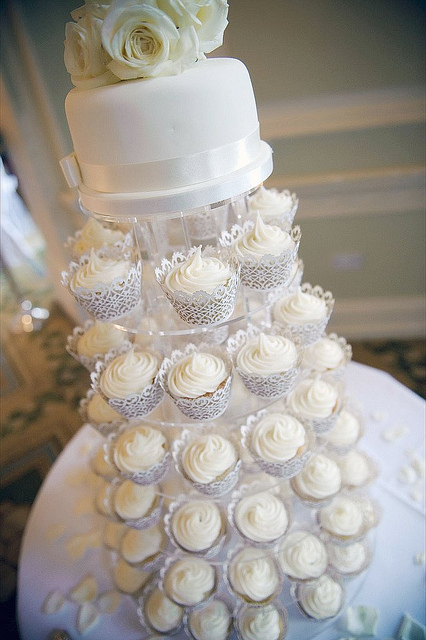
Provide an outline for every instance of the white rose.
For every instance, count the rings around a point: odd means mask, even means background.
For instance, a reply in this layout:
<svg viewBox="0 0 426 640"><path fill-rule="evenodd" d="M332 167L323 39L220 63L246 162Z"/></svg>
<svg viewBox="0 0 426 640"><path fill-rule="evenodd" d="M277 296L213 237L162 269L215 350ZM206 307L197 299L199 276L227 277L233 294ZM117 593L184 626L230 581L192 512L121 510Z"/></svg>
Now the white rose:
<svg viewBox="0 0 426 640"><path fill-rule="evenodd" d="M73 83L77 87L87 89L113 83L119 81L106 66L108 60L102 47L100 31L102 22L97 18L87 13L76 23L67 23L65 33L65 48L64 57L65 65Z"/></svg>
<svg viewBox="0 0 426 640"><path fill-rule="evenodd" d="M226 0L158 0L158 6L173 19L175 23L179 28L191 25L195 28L199 41L199 51L203 53L207 53L212 51L223 44L223 33L228 23L227 19L228 9L228 5Z"/></svg>
<svg viewBox="0 0 426 640"><path fill-rule="evenodd" d="M185 26L178 29L168 15L150 3L134 0L125 5L119 2L113 2L102 25L101 34L103 46L112 59L108 66L114 74L122 80L126 79L178 74L196 61L198 49L198 39L193 26Z"/></svg>

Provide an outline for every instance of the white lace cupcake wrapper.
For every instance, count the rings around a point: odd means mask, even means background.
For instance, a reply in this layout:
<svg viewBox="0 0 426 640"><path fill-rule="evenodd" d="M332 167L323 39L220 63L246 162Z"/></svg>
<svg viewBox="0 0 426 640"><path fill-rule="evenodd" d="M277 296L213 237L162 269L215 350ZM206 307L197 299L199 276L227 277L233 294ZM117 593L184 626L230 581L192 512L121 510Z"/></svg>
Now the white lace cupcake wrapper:
<svg viewBox="0 0 426 640"><path fill-rule="evenodd" d="M102 321L106 321L113 320L125 315L131 311L141 303L141 274L142 268L140 260L137 265L131 267L125 279L117 278L110 285L99 283L94 289L87 289L79 286L75 291L71 288L70 283L72 276L75 272L84 262L80 261L80 264L74 263L70 264L69 272L62 271L62 283L70 292L74 297L80 306L84 309L92 316Z"/></svg>
<svg viewBox="0 0 426 640"><path fill-rule="evenodd" d="M327 433L329 431L335 426L340 410L335 412L326 418L311 419L305 418L299 414L294 414L303 424L307 428L311 429L318 435Z"/></svg>
<svg viewBox="0 0 426 640"><path fill-rule="evenodd" d="M211 294L201 291L190 294L180 291L170 291L165 284L167 274L182 263L195 252L196 248L192 248L186 256L178 252L173 255L171 261L163 259L161 267L155 269L155 275L166 296L182 320L189 325L210 325L226 320L231 316L234 310L236 296L240 281L240 268L234 260L228 259L232 272L227 284L219 285ZM208 255L214 253L211 248L207 248L203 253Z"/></svg>
<svg viewBox="0 0 426 640"><path fill-rule="evenodd" d="M119 472L122 478L130 480L139 485L148 485L155 484L162 480L167 473L168 472L171 459L170 453L167 452L161 461L147 470L145 471L140 471L133 473L127 473L121 470Z"/></svg>
<svg viewBox="0 0 426 640"><path fill-rule="evenodd" d="M123 240L110 244L105 243L102 247L103 251L108 251L118 255L129 254L134 246L132 234L128 231L125 235ZM68 237L64 247L72 256L75 260L79 260L82 254L81 254L75 250L75 246L81 238L81 230L79 230L72 236Z"/></svg>
<svg viewBox="0 0 426 640"><path fill-rule="evenodd" d="M270 375L265 377L254 375L247 375L237 368L237 371L247 389L257 396L259 396L272 399L281 397L287 394L292 388L298 374L298 370L293 368L283 373Z"/></svg>

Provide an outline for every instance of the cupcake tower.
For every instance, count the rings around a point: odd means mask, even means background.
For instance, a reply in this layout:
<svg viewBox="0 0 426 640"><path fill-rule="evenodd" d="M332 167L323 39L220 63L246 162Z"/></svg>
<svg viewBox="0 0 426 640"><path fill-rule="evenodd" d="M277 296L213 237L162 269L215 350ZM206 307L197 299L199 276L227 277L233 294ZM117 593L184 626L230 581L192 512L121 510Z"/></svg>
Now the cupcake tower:
<svg viewBox="0 0 426 640"><path fill-rule="evenodd" d="M198 244L158 259L156 268L137 251L138 225L122 232L91 219L68 245L74 258L62 281L91 317L68 338L67 351L90 371L92 386L80 406L81 417L101 433L105 442L92 454L92 469L103 481L93 501L105 520L104 545L111 553L111 576L117 590L134 598L142 634L206 640L212 627L218 640L291 639L292 621L310 620L305 634L314 634L318 621L333 620L345 606L347 585L367 568L371 557L370 533L378 521L378 510L364 489L376 478L375 462L357 446L363 434L362 418L346 399L344 372L351 358L351 349L344 338L325 332L334 306L333 294L309 283L300 284L302 264L297 255L302 232L292 225L298 202L295 194L262 188L230 204L215 247ZM239 222L224 227L233 211ZM165 331L168 316L173 330Z"/></svg>

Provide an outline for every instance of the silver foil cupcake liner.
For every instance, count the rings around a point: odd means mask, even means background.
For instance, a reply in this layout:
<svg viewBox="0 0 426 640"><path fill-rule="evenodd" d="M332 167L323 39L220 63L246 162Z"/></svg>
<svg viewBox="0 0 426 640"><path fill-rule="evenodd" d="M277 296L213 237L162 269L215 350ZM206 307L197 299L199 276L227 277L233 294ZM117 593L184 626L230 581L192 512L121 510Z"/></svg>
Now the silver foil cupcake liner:
<svg viewBox="0 0 426 640"><path fill-rule="evenodd" d="M293 514L291 501L286 499L281 493L281 487L275 483L272 478L254 479L252 482L243 484L233 492L227 511L229 524L246 543L251 546L261 548L269 548L274 547L279 540L287 533L292 524ZM269 492L281 501L286 511L288 520L285 530L277 537L273 539L265 541L257 541L242 532L235 520L235 510L239 502L245 497L265 492Z"/></svg>
<svg viewBox="0 0 426 640"><path fill-rule="evenodd" d="M233 360L234 367L248 390L255 395L269 399L277 399L287 394L293 387L299 372L299 368L302 358L302 352L300 346L300 342L297 338L293 341L298 352L298 356L296 364L286 371L281 373L265 376L261 376L254 374L249 375L242 371L237 365L237 355L241 348L251 339L259 334L261 330L253 325L249 325L246 330L239 330L227 340L227 349ZM282 327L275 322L270 328L265 330L266 335L279 335Z"/></svg>
<svg viewBox="0 0 426 640"><path fill-rule="evenodd" d="M77 345L78 341L94 324L93 320L89 320L85 322L83 326L76 326L74 329L72 334L67 337L66 351L90 372L95 371L97 362L104 359L107 353L98 353L91 356L79 355L77 351ZM116 351L117 355L124 344L127 351L131 346L131 342L132 341L125 339L120 347L114 347L106 352L108 353Z"/></svg>
<svg viewBox="0 0 426 640"><path fill-rule="evenodd" d="M125 346L117 352L106 355L104 361L98 361L94 372L91 373L92 388L104 398L112 408L129 420L141 418L151 413L160 403L165 395L159 381L159 371L152 384L148 385L139 393L130 394L124 398L109 398L102 391L100 383L102 374L109 363L116 357L123 354L130 349Z"/></svg>
<svg viewBox="0 0 426 640"><path fill-rule="evenodd" d="M120 522L131 528L142 530L150 528L157 524L160 520L163 514L164 498L161 494L158 494L155 503L148 513L140 517L132 518L122 518L117 512L114 507L114 497L118 487L124 482L119 478L115 478L110 484L110 490L108 498L109 503L112 507L114 514L111 519L116 522Z"/></svg>
<svg viewBox="0 0 426 640"><path fill-rule="evenodd" d="M338 583L342 590L342 597L340 605L337 611L331 615L319 618L318 617L314 617L305 611L302 604L302 597L314 591L318 582L321 578L315 581L308 583L296 583L291 585L290 591L293 601L304 618L318 622L321 622L335 618L341 613L345 604L345 590L341 579L334 575L328 574L323 575L329 575L334 581Z"/></svg>
<svg viewBox="0 0 426 640"><path fill-rule="evenodd" d="M117 468L121 478L133 481L134 483L142 485L149 485L158 483L168 472L171 460L171 456L168 450L164 455L162 460L145 470L140 470L137 472L127 472L119 469L114 460L114 454L115 444L117 440L124 431L130 431L132 427L138 426L138 422L133 420L119 428L116 432L112 433L107 437L107 441L104 445L107 459Z"/></svg>
<svg viewBox="0 0 426 640"><path fill-rule="evenodd" d="M102 321L114 320L128 314L141 303L141 282L142 264L140 260L131 266L125 279L120 277L113 280L109 285L101 282L91 289L81 287L71 288L71 279L78 269L88 262L89 256L85 255L80 258L79 263L71 262L67 271L61 272L61 282L70 292L74 297L79 305L92 316ZM107 255L106 251L98 250L99 255Z"/></svg>
<svg viewBox="0 0 426 640"><path fill-rule="evenodd" d="M296 226L288 233L295 244L294 248L283 251L279 256L274 256L270 254L266 254L257 260L249 257L238 258L241 266L241 283L246 287L253 290L261 291L265 291L281 287L289 281L298 252L301 236L300 226ZM219 242L221 246L230 250L235 243L243 234L251 230L254 226L254 222L249 220L244 223L243 226L235 225L228 231L223 232L219 239Z"/></svg>
<svg viewBox="0 0 426 640"><path fill-rule="evenodd" d="M84 423L88 423L95 429L103 436L106 437L112 433L115 433L125 421L124 417L107 422L102 422L98 423L90 419L87 412L87 408L90 401L93 396L97 393L93 389L89 389L87 393L85 398L81 399L78 410L79 414L82 419Z"/></svg>
<svg viewBox="0 0 426 640"><path fill-rule="evenodd" d="M325 301L327 308L327 315L322 319L315 322L309 322L301 324L295 324L282 321L279 317L274 308L274 319L283 326L284 334L291 338L299 337L304 345L311 345L317 341L325 331L331 316L334 306L334 299L331 291L324 291L319 285L313 286L308 283L302 283L301 288L302 292L310 294ZM280 299L275 305L279 305Z"/></svg>
<svg viewBox="0 0 426 640"><path fill-rule="evenodd" d="M171 260L163 259L160 267L155 268L155 276L162 289L181 319L189 325L206 325L215 324L228 319L234 311L236 296L240 281L240 267L234 259L227 256L226 260L230 265L232 273L226 284L217 286L211 294L204 291L198 291L191 294L181 291L170 291L165 283L166 278L169 273L183 263L196 252L197 247L193 247L186 255L179 252L174 253ZM216 251L209 247L204 250L203 255L216 255Z"/></svg>
<svg viewBox="0 0 426 640"><path fill-rule="evenodd" d="M241 605L234 614L235 620L234 624L237 635L237 640L246 640L248 636L244 633L245 621L248 620L252 620L255 615L263 612L266 613L274 609L278 612L279 618L279 636L276 637L276 640L284 640L287 635L289 625L288 622L288 614L286 609L279 600L275 600L264 607L257 607L252 605L246 604Z"/></svg>
<svg viewBox="0 0 426 640"><path fill-rule="evenodd" d="M212 420L220 416L225 412L229 402L231 389L232 377L232 363L226 353L221 347L217 347L203 343L197 345L190 343L185 346L184 351L178 350L173 351L169 358L164 358L158 375L159 382L164 390L183 414L194 420L203 421ZM182 398L174 396L170 391L168 384L168 376L171 369L174 365L182 359L192 354L203 351L218 356L224 361L229 373L228 377L222 383L215 392L196 398Z"/></svg>
<svg viewBox="0 0 426 640"><path fill-rule="evenodd" d="M202 483L192 480L186 474L182 462L182 456L187 446L194 441L204 433L192 432L188 429L184 429L181 434L180 438L174 441L172 448L172 455L177 472L191 485L193 489L204 495L214 497L223 496L233 489L238 481L241 467L241 461L239 458L233 469L231 469L219 480L207 483ZM232 443L235 447L238 455L238 448L237 443ZM229 436L225 436L229 440Z"/></svg>
<svg viewBox="0 0 426 640"><path fill-rule="evenodd" d="M111 250L122 255L130 252L134 245L132 234L131 232L126 232L124 236L123 240L115 242L112 244L104 243L102 249L107 250ZM82 254L76 250L76 246L81 239L82 231L80 228L73 236L69 236L64 246L74 259L78 261Z"/></svg>
<svg viewBox="0 0 426 640"><path fill-rule="evenodd" d="M304 450L297 456L289 460L282 462L274 462L263 459L255 453L252 447L251 441L253 430L260 420L269 413L267 410L262 410L248 417L246 424L241 427L241 443L248 451L256 466L261 470L270 475L284 480L289 479L295 476L302 470L309 459L314 449L316 440L314 434L311 429L305 427L306 435L306 441Z"/></svg>
<svg viewBox="0 0 426 640"><path fill-rule="evenodd" d="M178 550L166 559L159 572L159 578L158 585L159 587L171 601L180 606L185 607L186 610L191 610L205 604L211 600L217 591L219 583L219 577L217 568L213 564L214 574L214 583L212 591L201 600L195 604L178 602L168 590L166 584L168 572L176 562L185 559L193 559L193 555ZM197 560L203 561L209 564L208 561L198 557Z"/></svg>
<svg viewBox="0 0 426 640"><path fill-rule="evenodd" d="M136 601L137 605L137 613L139 621L144 630L151 635L151 633L155 635L151 637L175 636L182 633L183 629L183 624L184 610L182 606L182 616L179 624L167 630L161 630L156 628L150 621L149 617L146 612L145 606L150 596L159 588L158 584L158 580L154 579L149 582L142 590Z"/></svg>
<svg viewBox="0 0 426 640"><path fill-rule="evenodd" d="M176 500L171 503L167 512L164 517L164 529L170 541L175 548L179 549L183 552L191 555L208 559L212 558L218 555L223 547L227 536L227 521L221 505L219 504L216 505L220 512L222 523L222 527L219 535L212 545L203 550L190 550L181 545L175 537L173 533L173 520L178 509L185 504L203 500L199 495L190 493L178 496Z"/></svg>

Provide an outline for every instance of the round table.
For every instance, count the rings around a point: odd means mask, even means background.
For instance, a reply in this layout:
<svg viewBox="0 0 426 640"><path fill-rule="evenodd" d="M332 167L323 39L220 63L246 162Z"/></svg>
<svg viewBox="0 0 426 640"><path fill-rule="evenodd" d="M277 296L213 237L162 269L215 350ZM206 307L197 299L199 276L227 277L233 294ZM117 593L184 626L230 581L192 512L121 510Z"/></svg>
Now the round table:
<svg viewBox="0 0 426 640"><path fill-rule="evenodd" d="M409 486L398 481L398 472L408 461L409 450L424 456L425 404L423 400L384 372L356 363L350 363L346 377L348 393L360 406L366 421L365 435L360 442L360 448L373 456L379 464L380 474L369 494L381 504L382 516L376 532L374 558L368 571L353 587L351 606L362 605L377 607L380 616L377 636L381 638L395 636L403 614L408 613L420 622L425 623L424 589L425 585L425 567L414 558L425 550L424 492L421 502L411 499ZM91 427L85 424L68 444L48 474L32 509L23 540L19 568L17 614L22 640L44 640L53 628L66 629L73 639L84 638L91 640L140 640L144 636L136 615L134 603L125 595L114 614L102 615L96 624L81 636L76 629L77 606L69 602L56 614L42 613L42 606L49 593L57 590L66 596L87 574L95 577L101 594L113 588L109 565L109 552L102 546L90 549L80 558L73 562L67 549L78 534L102 530L105 520L88 507L94 488L84 480L91 447L103 438ZM342 629L338 618L331 627L318 624L316 639L331 640L350 635ZM393 427L405 427L406 434L389 442L383 438L383 432ZM299 621L288 636L291 640L304 637L297 624L304 625L300 615ZM55 540L53 535L62 529L64 534Z"/></svg>

